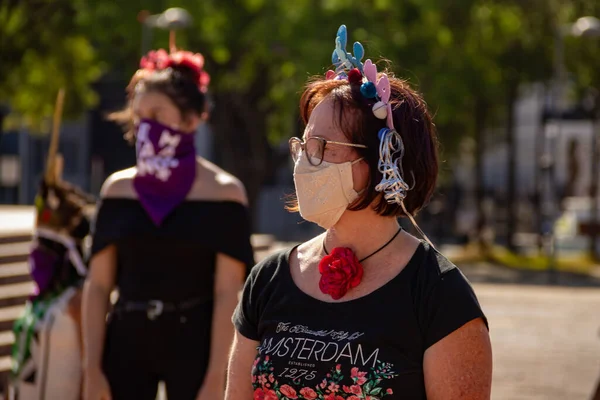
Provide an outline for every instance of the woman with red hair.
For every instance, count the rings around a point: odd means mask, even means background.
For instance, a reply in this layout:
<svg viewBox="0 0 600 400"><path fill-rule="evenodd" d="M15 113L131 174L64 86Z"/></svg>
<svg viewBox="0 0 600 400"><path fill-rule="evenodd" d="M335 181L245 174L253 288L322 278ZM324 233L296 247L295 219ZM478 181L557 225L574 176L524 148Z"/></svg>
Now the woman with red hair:
<svg viewBox="0 0 600 400"><path fill-rule="evenodd" d="M426 238L422 241L402 230L398 218L409 218L418 230L412 216L426 205L434 189L438 173L438 160L436 131L424 100L405 81L379 71L370 59L362 62L364 51L360 43L354 43L353 54L346 52L346 27L340 26L332 59L337 69L308 83L300 100L300 112L306 126L303 137L290 140L297 200L290 208L299 211L303 218L325 228L324 233L304 243L268 257L252 269L233 319L236 331L230 357L226 400L270 399L347 400L370 399L490 400L492 359L487 322L471 286L459 270L436 250Z"/></svg>

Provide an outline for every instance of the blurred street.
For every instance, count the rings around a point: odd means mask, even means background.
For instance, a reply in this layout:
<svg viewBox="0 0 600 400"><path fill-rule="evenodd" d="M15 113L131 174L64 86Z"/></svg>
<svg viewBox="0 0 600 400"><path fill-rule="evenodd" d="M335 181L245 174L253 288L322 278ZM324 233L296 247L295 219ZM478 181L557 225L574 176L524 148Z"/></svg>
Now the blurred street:
<svg viewBox="0 0 600 400"><path fill-rule="evenodd" d="M475 289L489 320L493 345L494 367L492 399L529 400L589 400L600 374L600 319L598 312L600 305L600 289L518 285L476 284Z"/></svg>

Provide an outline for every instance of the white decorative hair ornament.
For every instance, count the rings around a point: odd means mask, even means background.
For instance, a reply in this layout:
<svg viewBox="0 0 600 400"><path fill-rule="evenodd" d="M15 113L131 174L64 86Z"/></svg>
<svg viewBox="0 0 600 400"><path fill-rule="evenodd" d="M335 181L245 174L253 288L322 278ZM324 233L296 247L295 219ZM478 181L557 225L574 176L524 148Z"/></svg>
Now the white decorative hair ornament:
<svg viewBox="0 0 600 400"><path fill-rule="evenodd" d="M381 129L378 133L380 143L379 150L378 170L382 175L382 180L374 189L384 194L384 198L388 203L400 205L404 213L410 220L422 237L433 246L428 238L419 227L411 214L406 208L404 201L410 188L403 178L402 161L404 153L404 145L401 137L394 127L392 110L390 101L391 91L389 77L383 72L378 79L377 66L368 58L363 65L361 61L364 55L364 48L360 42L355 42L353 46L354 55L346 51L347 37L347 30L345 25L341 25L338 30L335 41L335 48L332 55L332 62L336 67L335 71L331 70L327 71L325 78L339 80L343 79L361 84L360 91L363 96L368 99L372 99L376 102L372 107L372 111L376 118L386 120L387 127Z"/></svg>

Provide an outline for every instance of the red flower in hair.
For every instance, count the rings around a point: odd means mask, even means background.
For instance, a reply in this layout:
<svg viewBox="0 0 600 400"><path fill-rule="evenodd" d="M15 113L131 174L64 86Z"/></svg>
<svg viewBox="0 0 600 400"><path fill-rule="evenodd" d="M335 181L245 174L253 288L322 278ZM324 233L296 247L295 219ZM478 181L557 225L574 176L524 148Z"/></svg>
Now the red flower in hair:
<svg viewBox="0 0 600 400"><path fill-rule="evenodd" d="M331 254L324 256L319 264L319 272L322 274L319 282L319 287L322 292L329 295L335 300L342 298L349 290L359 285L362 279L363 273L363 268L353 251L349 248L337 247L332 250Z"/></svg>
<svg viewBox="0 0 600 400"><path fill-rule="evenodd" d="M203 70L204 62L204 57L200 54L187 51L178 51L172 54L171 54L166 64L165 68L175 65L185 67L189 69L195 73L195 79L200 90L205 92L210 81L210 76Z"/></svg>
<svg viewBox="0 0 600 400"><path fill-rule="evenodd" d="M43 222L49 222L49 221L51 218L52 214L51 210L47 209L44 209L43 213L42 211L41 220Z"/></svg>
<svg viewBox="0 0 600 400"><path fill-rule="evenodd" d="M360 71L356 68L354 68L348 72L348 81L351 83L356 83L354 84L362 83L362 75Z"/></svg>
<svg viewBox="0 0 600 400"><path fill-rule="evenodd" d="M187 68L194 73L194 79L199 88L202 92L206 92L210 79L210 75L203 70L204 64L204 57L200 54L187 51L178 51L171 54L167 53L163 48L155 51L151 51L141 59L140 64L141 69L148 71L158 71L175 66Z"/></svg>
<svg viewBox="0 0 600 400"><path fill-rule="evenodd" d="M159 49L159 50L147 52L149 53L141 59L140 64L140 68L151 71L160 70L165 69L165 66L169 58L169 54L163 49Z"/></svg>

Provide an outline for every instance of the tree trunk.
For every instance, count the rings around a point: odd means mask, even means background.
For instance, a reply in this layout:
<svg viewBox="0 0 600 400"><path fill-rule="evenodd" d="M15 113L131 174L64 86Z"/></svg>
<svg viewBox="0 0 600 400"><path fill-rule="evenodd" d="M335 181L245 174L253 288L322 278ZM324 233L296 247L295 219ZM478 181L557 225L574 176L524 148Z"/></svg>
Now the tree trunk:
<svg viewBox="0 0 600 400"><path fill-rule="evenodd" d="M537 244L538 254L542 254L544 242L543 237L544 237L543 230L544 216L542 212L542 193L544 185L545 173L545 161L543 158L546 140L546 131L545 133L546 125L545 109L544 109L540 118L538 128L535 139L535 156L534 179L534 190L533 199L534 219L537 235Z"/></svg>
<svg viewBox="0 0 600 400"><path fill-rule="evenodd" d="M487 225L486 217L484 208L485 192L484 169L483 160L485 148L485 127L488 110L488 106L485 101L476 98L474 117L475 143L475 189L477 209L477 239L481 252L486 253L488 249L488 244L485 238L484 232Z"/></svg>
<svg viewBox="0 0 600 400"><path fill-rule="evenodd" d="M596 260L600 259L599 249L597 247L597 243L599 219L598 201L599 197L598 183L600 171L599 172L600 165L599 164L600 152L598 140L598 131L600 127L600 94L595 100L594 118L592 132L592 140L591 177L589 193L591 206L590 213L590 224L591 226L589 238L589 244L590 254L593 259Z"/></svg>
<svg viewBox="0 0 600 400"><path fill-rule="evenodd" d="M516 187L516 172L517 162L516 157L514 120L515 118L514 106L518 95L518 82L515 80L508 83L507 92L507 104L506 133L508 166L507 173L507 192L506 219L507 245L509 249L514 250L515 246L514 237L516 232L517 212L518 209Z"/></svg>
<svg viewBox="0 0 600 400"><path fill-rule="evenodd" d="M3 111L1 104L0 107L0 143L2 142L2 138L4 131L4 121L6 114L5 116L4 109Z"/></svg>

